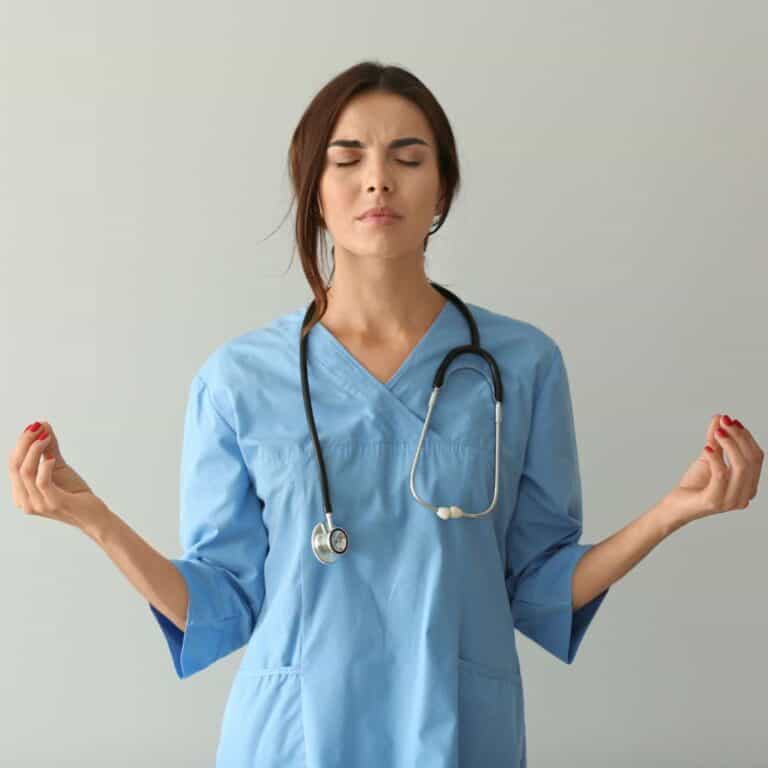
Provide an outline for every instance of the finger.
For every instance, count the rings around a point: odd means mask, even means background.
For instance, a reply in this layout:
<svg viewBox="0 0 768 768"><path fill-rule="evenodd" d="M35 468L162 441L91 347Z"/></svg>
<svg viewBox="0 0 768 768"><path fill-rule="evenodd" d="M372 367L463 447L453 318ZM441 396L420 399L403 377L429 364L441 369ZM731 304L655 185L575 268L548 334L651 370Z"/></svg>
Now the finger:
<svg viewBox="0 0 768 768"><path fill-rule="evenodd" d="M40 437L47 431L42 428L38 432L38 437L32 441L28 448L26 455L19 468L19 472L26 494L26 503L25 510L40 514L44 503L42 496L36 485L36 479L41 455L50 441L50 436Z"/></svg>
<svg viewBox="0 0 768 768"><path fill-rule="evenodd" d="M751 479L747 462L737 443L722 426L715 429L715 438L723 448L728 460L730 467L727 486L725 492L724 505L726 509L743 508L747 505L749 492L751 485Z"/></svg>
<svg viewBox="0 0 768 768"><path fill-rule="evenodd" d="M71 524L73 523L64 511L64 492L53 482L53 472L56 462L55 455L47 459L44 454L39 465L36 480L36 486L39 490L44 502L41 514L47 517Z"/></svg>
<svg viewBox="0 0 768 768"><path fill-rule="evenodd" d="M733 440L738 447L740 452L747 461L753 456L753 449L746 434L744 429L740 429L728 415L723 414L718 427L726 432L729 438Z"/></svg>
<svg viewBox="0 0 768 768"><path fill-rule="evenodd" d="M740 445L748 460L752 465L752 474L753 480L749 498L752 499L756 494L760 476L764 460L764 453L752 434L740 421L734 420L734 426L730 431L741 440Z"/></svg>
<svg viewBox="0 0 768 768"><path fill-rule="evenodd" d="M51 507L55 506L57 492L59 491L52 480L53 470L55 463L55 457L47 458L44 452L39 463L35 480L35 486L38 490L45 504Z"/></svg>
<svg viewBox="0 0 768 768"><path fill-rule="evenodd" d="M720 424L721 418L721 414L713 414L708 427L706 437L706 443L713 447L713 448L722 458L722 448L719 443L715 439L715 431Z"/></svg>
<svg viewBox="0 0 768 768"><path fill-rule="evenodd" d="M41 423L42 427L40 428L44 428L48 431L50 438L46 453L50 454L55 458L63 461L63 457L61 453L56 432L47 420Z"/></svg>
<svg viewBox="0 0 768 768"><path fill-rule="evenodd" d="M739 481L738 508L745 508L756 493L759 471L759 461L743 429L738 427L734 421L725 413L721 422L721 428L726 431L729 440L733 440L744 459L745 465L743 476Z"/></svg>
<svg viewBox="0 0 768 768"><path fill-rule="evenodd" d="M732 422L734 425L738 425L736 430L739 434L743 435L750 447L758 454L763 452L751 431L742 422L737 419L733 419Z"/></svg>
<svg viewBox="0 0 768 768"><path fill-rule="evenodd" d="M23 509L28 500L28 492L20 474L21 466L29 450L29 448L44 430L41 423L37 421L38 427L32 432L31 425L21 433L9 458L9 474L11 481L13 500L17 508Z"/></svg>
<svg viewBox="0 0 768 768"><path fill-rule="evenodd" d="M704 505L709 512L721 512L726 511L723 502L728 482L729 469L725 463L723 458L722 453L713 448L712 452L704 450L704 456L709 465L710 475L709 482L702 492L705 500Z"/></svg>

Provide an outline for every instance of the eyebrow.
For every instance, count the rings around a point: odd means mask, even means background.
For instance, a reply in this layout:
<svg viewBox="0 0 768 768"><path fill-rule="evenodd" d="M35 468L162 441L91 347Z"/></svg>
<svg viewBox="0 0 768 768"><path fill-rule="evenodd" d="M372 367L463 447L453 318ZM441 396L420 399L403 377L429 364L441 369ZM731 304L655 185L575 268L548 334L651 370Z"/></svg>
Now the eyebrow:
<svg viewBox="0 0 768 768"><path fill-rule="evenodd" d="M404 137L396 139L389 143L388 148L395 148L417 144L429 146L427 142L420 138L416 137ZM350 148L364 148L367 146L358 140L346 139L338 139L328 144L328 148L338 146Z"/></svg>

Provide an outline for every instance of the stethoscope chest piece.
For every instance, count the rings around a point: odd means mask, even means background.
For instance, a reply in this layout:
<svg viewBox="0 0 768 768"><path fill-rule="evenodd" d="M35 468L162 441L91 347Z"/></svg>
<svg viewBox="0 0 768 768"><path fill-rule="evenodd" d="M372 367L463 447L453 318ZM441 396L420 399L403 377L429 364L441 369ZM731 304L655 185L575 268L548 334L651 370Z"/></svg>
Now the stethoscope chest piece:
<svg viewBox="0 0 768 768"><path fill-rule="evenodd" d="M347 551L349 542L347 531L340 527L332 527L325 521L315 524L312 531L311 542L313 552L319 561L324 564L329 564L335 561Z"/></svg>
<svg viewBox="0 0 768 768"><path fill-rule="evenodd" d="M446 354L435 374L432 393L429 399L428 409L411 468L410 477L410 492L418 503L431 510L442 520L482 517L491 512L497 504L499 489L502 407L503 391L500 371L492 355L481 347L477 325L470 311L456 295L435 283L431 283L435 288L453 302L464 317L469 327L471 342L467 344L455 347ZM482 512L470 513L455 505L445 506L433 505L419 496L415 487L416 469L435 404L449 366L456 357L465 354L481 356L491 368L496 422L494 489L493 497L488 507ZM311 534L311 548L318 560L324 564L333 563L348 550L349 541L347 531L333 524L332 509L327 475L313 414L307 370L307 333L300 334L300 369L303 401L307 420L318 464L322 489L325 520L315 525ZM314 313L316 302L312 301L306 311L302 326L303 332Z"/></svg>

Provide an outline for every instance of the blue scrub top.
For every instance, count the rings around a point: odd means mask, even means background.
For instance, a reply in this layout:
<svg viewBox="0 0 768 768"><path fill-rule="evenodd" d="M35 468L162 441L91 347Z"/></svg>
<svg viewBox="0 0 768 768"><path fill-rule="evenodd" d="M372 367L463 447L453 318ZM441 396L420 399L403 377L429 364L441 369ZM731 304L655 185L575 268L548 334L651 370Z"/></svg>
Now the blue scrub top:
<svg viewBox="0 0 768 768"><path fill-rule="evenodd" d="M608 589L577 611L572 610L572 576L578 560L594 545L582 543L582 498L571 397L562 353L553 339L534 325L467 303L477 322L481 343L497 360L504 387L499 501L486 517L442 520L410 496L409 476L436 369L450 348L469 343L469 330L459 310L449 300L396 373L384 384L374 377L321 323L312 328L307 344L308 376L317 430L327 469L335 524L349 531L349 552L330 565L319 563L310 547L311 528L324 519L320 476L302 402L298 339L306 305L222 344L206 359L191 382L185 418L180 481L182 557L170 560L186 580L190 599L186 632L182 632L149 603L166 639L178 678L186 678L246 645L223 712L216 764L219 768L329 768L333 766L377 768L526 768L523 689L514 629L569 665ZM453 360L434 410L417 469L416 493L435 505L458 505L468 512L484 511L493 494L495 431L492 377L481 357L463 355Z"/></svg>

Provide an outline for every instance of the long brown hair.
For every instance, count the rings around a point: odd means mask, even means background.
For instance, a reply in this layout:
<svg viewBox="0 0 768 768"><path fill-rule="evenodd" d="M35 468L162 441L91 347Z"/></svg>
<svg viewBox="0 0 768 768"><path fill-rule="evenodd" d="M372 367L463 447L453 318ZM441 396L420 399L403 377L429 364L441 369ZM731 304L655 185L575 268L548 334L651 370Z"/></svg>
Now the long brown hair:
<svg viewBox="0 0 768 768"><path fill-rule="evenodd" d="M319 184L324 167L326 150L335 122L348 101L362 92L377 90L402 96L420 107L431 126L437 145L438 167L444 192L441 213L424 240L425 251L430 236L439 230L446 218L460 181L459 165L453 132L446 114L430 90L414 75L401 67L383 65L375 61L363 61L343 71L322 87L309 104L294 130L289 151L289 170L297 207L295 225L295 236L303 270L315 297L315 312L302 334L307 333L324 314L327 307L326 284L333 275L333 264L327 282L322 273L329 261L322 217L318 206Z"/></svg>

